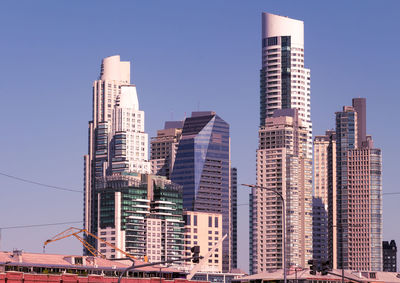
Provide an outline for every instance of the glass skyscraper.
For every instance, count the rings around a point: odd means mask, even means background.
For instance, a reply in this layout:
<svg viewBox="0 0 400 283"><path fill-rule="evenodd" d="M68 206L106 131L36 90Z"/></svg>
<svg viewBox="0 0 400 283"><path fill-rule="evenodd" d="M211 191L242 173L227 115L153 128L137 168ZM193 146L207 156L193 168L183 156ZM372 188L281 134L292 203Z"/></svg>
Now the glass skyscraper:
<svg viewBox="0 0 400 283"><path fill-rule="evenodd" d="M230 166L230 146L229 125L214 112L193 112L191 117L185 120L177 152L171 179L173 182L183 186L183 205L185 210L190 211L210 212L222 214L222 228L223 234L228 234L228 238L223 243L223 271L230 271L231 259L232 224L231 213Z"/></svg>

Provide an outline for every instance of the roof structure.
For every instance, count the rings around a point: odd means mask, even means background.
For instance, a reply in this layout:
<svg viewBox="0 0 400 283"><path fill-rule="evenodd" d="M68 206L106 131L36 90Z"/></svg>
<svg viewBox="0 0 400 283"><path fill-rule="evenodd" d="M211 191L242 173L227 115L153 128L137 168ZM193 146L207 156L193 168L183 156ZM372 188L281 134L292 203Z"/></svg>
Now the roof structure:
<svg viewBox="0 0 400 283"><path fill-rule="evenodd" d="M400 283L400 273L394 272L386 272L364 271L358 271L344 270L344 276L354 280L353 282L361 281L370 282L381 282L396 283ZM287 274L287 280L306 280L310 282L309 280L333 281L338 282L342 281L340 276L338 276L329 274L324 276L318 273L315 275L311 275L308 269L304 269L298 268L297 270L293 269L290 269ZM279 269L271 272L266 272L243 277L235 280L236 281L245 282L249 282L257 280L270 281L276 281L283 280L283 270ZM341 269L337 269L330 271L336 274L341 275L342 271ZM345 282L351 282L349 279L345 279Z"/></svg>

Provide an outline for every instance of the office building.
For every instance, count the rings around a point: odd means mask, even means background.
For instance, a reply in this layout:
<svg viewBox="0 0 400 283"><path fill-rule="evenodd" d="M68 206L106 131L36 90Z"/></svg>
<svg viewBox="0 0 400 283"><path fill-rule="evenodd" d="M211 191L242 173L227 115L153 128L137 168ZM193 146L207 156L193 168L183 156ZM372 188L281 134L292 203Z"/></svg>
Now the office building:
<svg viewBox="0 0 400 283"><path fill-rule="evenodd" d="M183 205L185 210L190 211L216 213L222 214L222 233L228 235L227 239L223 242L222 253L222 267L224 272L228 272L231 268L231 244L232 238L231 234L232 228L231 208L230 163L230 146L229 125L214 112L193 112L191 117L185 119L184 125L175 160L174 167L171 179L174 182L183 186Z"/></svg>
<svg viewBox="0 0 400 283"><path fill-rule="evenodd" d="M157 131L157 137L153 137L151 140L151 159L150 157L152 175L153 174L164 176L170 179L174 164L179 142L182 132L183 125L183 121L166 121L164 129Z"/></svg>
<svg viewBox="0 0 400 283"><path fill-rule="evenodd" d="M185 250L185 256L191 256L191 248L196 245L200 246L200 255L205 257L209 252L219 241L223 237L222 226L222 213L215 213L192 211L184 211L185 227L184 234L185 240L184 244ZM209 258L206 264L202 266L200 271L207 272L222 272L222 246L221 244ZM189 270L194 267L195 264L188 262L185 264L190 266Z"/></svg>
<svg viewBox="0 0 400 283"><path fill-rule="evenodd" d="M102 182L105 177L126 172L150 173L150 164L148 160L148 137L144 130L144 112L139 109L138 97L135 85L130 83L130 62L120 61L120 55L103 58L99 79L93 82L93 107L92 119L89 123L89 129L88 154L84 156L84 228L94 234L98 235L98 227L103 223L99 223L98 205L99 201L96 189L98 181ZM95 239L90 238L86 239L94 246L98 245Z"/></svg>
<svg viewBox="0 0 400 283"><path fill-rule="evenodd" d="M274 116L266 118L265 125L259 129L259 146L257 152L257 185L268 189L253 188L250 197L250 270L252 274L260 273L275 269L283 268L283 230L282 203L280 198L272 190L282 194L286 204L286 245L287 267L292 266L305 267L312 256L312 161L307 155L308 129L299 117L297 109L274 110Z"/></svg>
<svg viewBox="0 0 400 283"><path fill-rule="evenodd" d="M384 241L382 242L383 260L383 271L388 272L397 272L397 249L396 242L393 240L389 241Z"/></svg>
<svg viewBox="0 0 400 283"><path fill-rule="evenodd" d="M329 220L330 231L333 231L333 226L337 226L336 233L337 242L336 249L336 259L338 268L378 271L382 271L382 182L381 178L382 170L381 150L374 147L371 136L366 136L366 103L365 98L354 98L352 106L344 106L342 111L336 113L336 221Z"/></svg>
<svg viewBox="0 0 400 283"><path fill-rule="evenodd" d="M282 16L266 13L262 13L262 67L260 73L260 126L265 126L265 118L273 116L274 110L281 109L295 108L299 110L299 118L303 121L303 125L307 128L307 154L308 158L312 158L312 130L310 96L310 70L305 68L304 61L305 57L304 44L304 23L301 21Z"/></svg>
<svg viewBox="0 0 400 283"><path fill-rule="evenodd" d="M120 175L106 176L96 182L96 188L98 203L98 210L99 220L98 233L100 237L118 248L127 252L138 258L142 258L147 255L150 262L154 262L183 257L183 230L184 224L183 217L182 188L163 177L153 175L133 173L124 173ZM121 252L100 242L97 245L98 250L108 258L121 258L125 257Z"/></svg>

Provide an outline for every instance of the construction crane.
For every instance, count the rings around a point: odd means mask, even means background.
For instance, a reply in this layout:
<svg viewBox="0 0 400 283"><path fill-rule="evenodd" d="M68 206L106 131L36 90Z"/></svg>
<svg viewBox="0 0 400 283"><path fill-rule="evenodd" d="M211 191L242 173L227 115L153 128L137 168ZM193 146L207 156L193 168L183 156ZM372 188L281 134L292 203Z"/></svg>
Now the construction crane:
<svg viewBox="0 0 400 283"><path fill-rule="evenodd" d="M99 241L120 252L129 258L133 260L138 260L137 258L126 252L120 249L108 242L102 239L91 233L85 229L81 229L73 227L71 227L49 239L44 242L43 249L43 253L45 253L45 248L47 244L73 236L79 240L84 246L93 256L105 258L105 255L104 255L90 244L84 239L80 236L79 235L79 234L84 233L88 235L93 237ZM146 258L145 256L145 260L146 262Z"/></svg>

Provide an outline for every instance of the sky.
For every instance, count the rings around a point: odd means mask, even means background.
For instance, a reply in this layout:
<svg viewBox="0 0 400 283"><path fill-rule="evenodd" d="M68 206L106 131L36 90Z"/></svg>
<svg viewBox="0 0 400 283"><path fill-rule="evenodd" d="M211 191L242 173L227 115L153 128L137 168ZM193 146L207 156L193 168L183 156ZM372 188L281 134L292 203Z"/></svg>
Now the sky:
<svg viewBox="0 0 400 283"><path fill-rule="evenodd" d="M398 108L400 103L399 86L400 52L396 51L400 43L398 14L400 2L396 1L204 1L18 1L0 1L0 128L0 173L75 190L83 190L83 156L88 150L88 122L91 118L92 82L98 78L102 58L119 54L122 60L132 62L131 81L137 86L140 108L146 114L145 127L151 138L166 120L180 120L198 110L212 110L230 124L231 138L232 165L238 168L238 183L255 183L255 169L259 116L259 72L261 65L261 12L269 12L305 21L305 67L311 68L311 111L314 135L323 134L325 130L334 127L334 113L341 110L343 105L350 105L353 97L367 97L367 132L373 136L375 145L383 150L383 193L400 192L397 180L400 138ZM81 193L57 190L21 182L0 175L0 228L23 225L82 221L83 216L83 197ZM0 250L22 249L28 252L42 252L43 242L73 224L19 229L1 229ZM248 271L248 189L239 186L239 267ZM394 239L400 244L400 227L398 221L400 195L383 195L384 240ZM45 252L79 254L83 250L75 238L49 244Z"/></svg>

